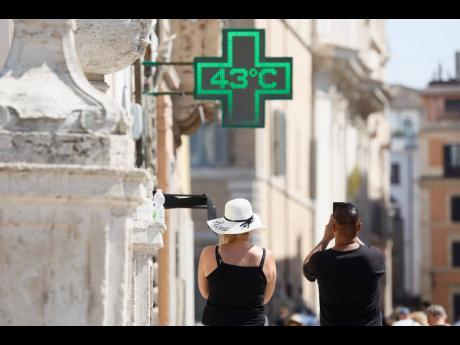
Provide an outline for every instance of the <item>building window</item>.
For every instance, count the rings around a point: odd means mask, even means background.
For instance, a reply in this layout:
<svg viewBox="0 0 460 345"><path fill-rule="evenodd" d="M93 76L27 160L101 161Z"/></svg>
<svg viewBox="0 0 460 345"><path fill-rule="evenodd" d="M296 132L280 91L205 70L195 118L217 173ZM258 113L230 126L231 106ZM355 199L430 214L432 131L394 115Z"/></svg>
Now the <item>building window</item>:
<svg viewBox="0 0 460 345"><path fill-rule="evenodd" d="M409 119L407 118L403 120L404 135L407 137L411 137L415 135L414 125L412 121Z"/></svg>
<svg viewBox="0 0 460 345"><path fill-rule="evenodd" d="M286 138L285 131L286 133L285 118L285 113L280 111L276 111L272 113L271 124L271 133L272 171L272 175L276 176L280 176L285 175L285 164Z"/></svg>
<svg viewBox="0 0 460 345"><path fill-rule="evenodd" d="M444 173L445 177L460 177L460 144L452 144L448 145L444 145Z"/></svg>
<svg viewBox="0 0 460 345"><path fill-rule="evenodd" d="M228 135L228 129L222 128L220 122L210 122L202 125L190 138L190 156L192 168L205 167L213 167L226 166L229 164Z"/></svg>
<svg viewBox="0 0 460 345"><path fill-rule="evenodd" d="M460 100L456 99L457 100L445 100L445 112L456 113L460 113Z"/></svg>
<svg viewBox="0 0 460 345"><path fill-rule="evenodd" d="M460 222L460 196L455 196L451 198L451 220L454 222Z"/></svg>
<svg viewBox="0 0 460 345"><path fill-rule="evenodd" d="M460 242L458 241L452 243L452 266L459 267L460 267Z"/></svg>
<svg viewBox="0 0 460 345"><path fill-rule="evenodd" d="M400 184L400 167L398 163L392 163L391 166L391 184L396 185Z"/></svg>
<svg viewBox="0 0 460 345"><path fill-rule="evenodd" d="M460 294L454 294L454 298L453 299L454 304L453 308L454 312L453 318L454 316L454 321L460 321Z"/></svg>

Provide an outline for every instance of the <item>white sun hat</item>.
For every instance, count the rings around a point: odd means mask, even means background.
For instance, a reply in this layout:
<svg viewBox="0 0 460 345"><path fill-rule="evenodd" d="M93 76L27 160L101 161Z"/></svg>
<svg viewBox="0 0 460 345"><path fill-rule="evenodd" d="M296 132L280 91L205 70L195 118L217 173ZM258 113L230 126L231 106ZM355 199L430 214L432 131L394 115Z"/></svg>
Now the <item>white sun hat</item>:
<svg viewBox="0 0 460 345"><path fill-rule="evenodd" d="M208 224L212 231L218 234L240 234L264 227L260 218L257 214L253 213L252 207L249 201L241 198L237 198L227 202L225 206L225 217L207 221Z"/></svg>

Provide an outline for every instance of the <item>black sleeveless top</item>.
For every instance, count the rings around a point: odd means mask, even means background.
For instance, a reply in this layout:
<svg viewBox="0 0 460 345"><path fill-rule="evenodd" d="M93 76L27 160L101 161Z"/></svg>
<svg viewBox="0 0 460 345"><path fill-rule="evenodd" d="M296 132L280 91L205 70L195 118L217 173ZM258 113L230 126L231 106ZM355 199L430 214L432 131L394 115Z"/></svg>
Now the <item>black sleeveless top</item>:
<svg viewBox="0 0 460 345"><path fill-rule="evenodd" d="M215 251L217 263L217 268L207 276L209 292L207 303L203 313L202 324L212 326L263 326L265 322L264 296L267 282L263 269L266 252L264 248L262 258L259 266L239 266L223 263L217 245Z"/></svg>

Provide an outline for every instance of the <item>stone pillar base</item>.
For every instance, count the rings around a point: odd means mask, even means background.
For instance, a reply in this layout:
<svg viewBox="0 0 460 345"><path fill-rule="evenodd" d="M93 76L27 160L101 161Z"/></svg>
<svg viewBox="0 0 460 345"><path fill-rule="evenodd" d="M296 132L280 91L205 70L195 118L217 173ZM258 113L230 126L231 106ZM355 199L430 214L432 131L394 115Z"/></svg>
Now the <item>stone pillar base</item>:
<svg viewBox="0 0 460 345"><path fill-rule="evenodd" d="M147 193L146 187L149 177L145 170L128 168L120 169L97 166L52 165L23 163L0 163L0 282L0 325L126 325L130 322L128 311L130 298L129 283L132 260L130 256L133 217L136 207L145 202Z"/></svg>
<svg viewBox="0 0 460 345"><path fill-rule="evenodd" d="M10 163L17 162L52 164L63 164L100 165L112 167L130 167L134 166L134 141L127 135L100 135L64 133L30 132L0 132L0 162Z"/></svg>
<svg viewBox="0 0 460 345"><path fill-rule="evenodd" d="M154 286L158 284L158 272L157 264L152 260L159 249L163 247L162 233L166 232L166 226L162 223L152 221L153 207L153 201L150 196L148 200L144 205L138 207L134 221L132 244L133 261L132 266L133 270L132 274L131 299L131 325L138 325L143 326L158 325L158 287Z"/></svg>

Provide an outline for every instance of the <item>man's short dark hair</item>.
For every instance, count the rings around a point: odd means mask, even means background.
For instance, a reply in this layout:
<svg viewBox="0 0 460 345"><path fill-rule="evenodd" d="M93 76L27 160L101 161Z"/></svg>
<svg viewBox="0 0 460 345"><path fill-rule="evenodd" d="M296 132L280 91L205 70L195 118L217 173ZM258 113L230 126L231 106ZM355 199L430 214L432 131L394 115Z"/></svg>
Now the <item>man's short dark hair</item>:
<svg viewBox="0 0 460 345"><path fill-rule="evenodd" d="M359 211L357 207L351 203L338 203L334 211L333 216L334 219L339 226L347 229L354 232L356 225L360 219Z"/></svg>

